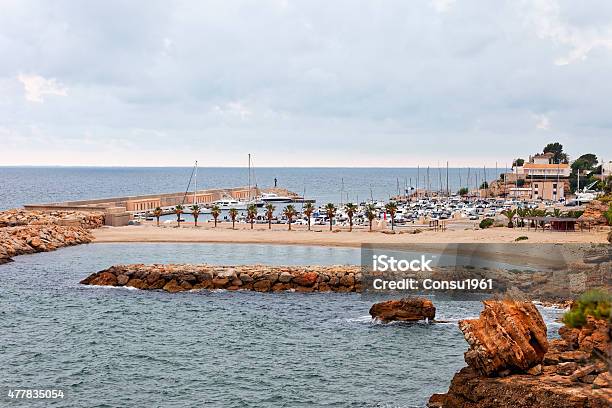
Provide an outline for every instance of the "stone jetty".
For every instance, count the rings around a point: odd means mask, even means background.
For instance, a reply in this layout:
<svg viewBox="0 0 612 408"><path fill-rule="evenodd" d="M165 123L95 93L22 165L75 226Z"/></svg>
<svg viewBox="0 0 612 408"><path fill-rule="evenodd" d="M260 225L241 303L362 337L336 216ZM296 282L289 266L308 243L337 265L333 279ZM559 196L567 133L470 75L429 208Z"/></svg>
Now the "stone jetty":
<svg viewBox="0 0 612 408"><path fill-rule="evenodd" d="M359 266L279 266L257 265L224 266L203 264L132 264L128 265L116 265L91 275L79 283L87 285L124 286L147 290L162 290L173 293L177 292L202 289L248 290L262 292L294 291L299 292L361 292L363 277Z"/></svg>
<svg viewBox="0 0 612 408"><path fill-rule="evenodd" d="M39 252L51 251L61 247L76 245L90 242L94 239L89 230L102 226L104 222L104 216L100 213L69 211L58 211L50 212L19 210L8 210L0 212L0 264L10 262L14 256Z"/></svg>
<svg viewBox="0 0 612 408"><path fill-rule="evenodd" d="M500 301L485 301L485 309L478 319L460 321L459 325L470 348L465 354L465 360L468 365L455 375L446 394L435 394L429 399L428 408L475 408L496 407L529 408L533 407L550 408L607 408L612 406L612 377L609 370L611 346L610 337L610 322L589 318L588 324L579 330L563 327L559 330L560 339L546 340L546 327L539 312L530 302Z"/></svg>
<svg viewBox="0 0 612 408"><path fill-rule="evenodd" d="M383 322L400 321L411 321L428 320L433 321L435 318L436 309L430 299L416 297L406 298L396 300L391 300L374 304L369 310L369 314L374 318Z"/></svg>

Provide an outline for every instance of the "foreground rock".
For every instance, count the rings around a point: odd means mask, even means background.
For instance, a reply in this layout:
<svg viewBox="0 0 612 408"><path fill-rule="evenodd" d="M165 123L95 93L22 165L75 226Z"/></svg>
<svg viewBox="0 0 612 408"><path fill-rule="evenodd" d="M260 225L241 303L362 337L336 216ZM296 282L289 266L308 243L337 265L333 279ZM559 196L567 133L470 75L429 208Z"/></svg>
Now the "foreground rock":
<svg viewBox="0 0 612 408"><path fill-rule="evenodd" d="M104 217L102 213L89 213L69 211L45 213L40 211L12 210L0 211L0 264L10 262L12 257L18 255L49 251L62 247L92 242L93 238L89 230L103 225Z"/></svg>
<svg viewBox="0 0 612 408"><path fill-rule="evenodd" d="M505 347L498 347L502 353L512 351L506 361L513 361L511 370L504 364L499 365L499 371L487 369L491 376L483 375L483 360L487 367L492 367L499 362L494 358L487 360L474 359L471 352L484 346L471 346L465 356L469 366L464 368L455 375L446 394L433 394L427 406L439 408L469 408L500 407L525 408L529 407L554 408L607 408L612 406L612 378L609 371L610 331L610 323L602 320L596 321L591 319L587 325L581 329L560 328L562 338L550 341L546 352L536 365L515 362L528 361L527 357L541 348L541 343L535 335L528 346L522 341L512 343L505 340L506 336L499 338ZM503 327L494 322L503 322L504 328L511 328L511 333L525 333L525 327L535 327L539 333L539 319L521 302L511 306L511 302L491 302L481 316L478 333L474 337L485 336L490 339L498 337ZM525 321L525 311L529 313L531 324ZM518 369L518 365L531 365L526 369ZM481 350L476 355L487 355ZM477 332L470 329L469 334ZM473 322L470 327L477 327Z"/></svg>
<svg viewBox="0 0 612 408"><path fill-rule="evenodd" d="M19 209L0 211L0 228L6 227L32 225L50 225L77 226L86 229L93 229L101 227L104 223L104 214L101 212L62 211L54 211L48 212Z"/></svg>
<svg viewBox="0 0 612 408"><path fill-rule="evenodd" d="M398 300L392 300L374 304L369 310L369 314L374 318L384 322L397 321L407 321L434 320L435 316L436 310L432 302L427 298L405 298Z"/></svg>
<svg viewBox="0 0 612 408"><path fill-rule="evenodd" d="M13 256L41 252L51 251L58 248L86 243L90 243L93 239L90 231L79 227L75 227L54 225L31 225L27 226L4 228L0 229L0 264L10 262Z"/></svg>
<svg viewBox="0 0 612 408"><path fill-rule="evenodd" d="M483 375L490 375L504 370L517 371L524 371L541 363L548 348L547 333L546 325L534 304L530 302L502 301L484 301L484 309L479 318L474 320L463 320L459 322L459 327L470 347L465 354L465 359L468 364Z"/></svg>
<svg viewBox="0 0 612 408"><path fill-rule="evenodd" d="M249 290L261 292L296 291L301 292L325 291L344 292L362 292L362 274L359 266L281 266L249 265L231 266L180 264L153 265L132 264L130 265L117 265L91 275L79 283L87 285L124 286L148 290L163 290L171 293L191 290L206 289Z"/></svg>

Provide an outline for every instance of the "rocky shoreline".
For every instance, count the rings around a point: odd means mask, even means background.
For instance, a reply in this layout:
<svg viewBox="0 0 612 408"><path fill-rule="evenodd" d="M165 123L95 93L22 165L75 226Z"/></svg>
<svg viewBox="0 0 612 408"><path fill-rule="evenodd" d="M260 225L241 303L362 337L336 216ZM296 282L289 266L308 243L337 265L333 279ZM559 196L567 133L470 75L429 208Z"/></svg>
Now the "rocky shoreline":
<svg viewBox="0 0 612 408"><path fill-rule="evenodd" d="M115 286L132 287L145 290L162 290L172 293L193 290L205 289L250 290L260 292L277 292L284 291L307 292L361 292L363 278L360 266L278 266L256 265L225 266L202 264L198 265L188 264L132 264L128 265L117 265L91 275L79 283L86 285Z"/></svg>
<svg viewBox="0 0 612 408"><path fill-rule="evenodd" d="M90 213L70 211L62 211L46 213L41 211L7 210L0 213L0 264L12 261L12 257L25 254L50 251L63 247L93 242L93 237L90 230L102 226L104 222L104 216L100 213Z"/></svg>
<svg viewBox="0 0 612 408"><path fill-rule="evenodd" d="M459 325L469 346L464 358L468 365L455 375L446 394L435 394L429 399L428 408L481 408L490 407L525 408L529 407L556 408L606 408L612 406L612 378L609 361L612 354L611 331L610 322L588 317L588 323L580 329L563 327L558 331L562 338L548 341L546 337L546 327L538 311L531 302L485 301L485 309L478 319L460 321Z"/></svg>

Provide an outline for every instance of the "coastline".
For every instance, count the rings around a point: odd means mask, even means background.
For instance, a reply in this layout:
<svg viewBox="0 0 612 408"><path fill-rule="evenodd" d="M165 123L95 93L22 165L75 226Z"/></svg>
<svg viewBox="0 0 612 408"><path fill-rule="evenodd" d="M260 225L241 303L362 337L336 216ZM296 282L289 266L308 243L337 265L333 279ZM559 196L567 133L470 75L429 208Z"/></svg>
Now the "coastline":
<svg viewBox="0 0 612 408"><path fill-rule="evenodd" d="M124 243L131 242L164 242L169 243L180 242L203 243L246 243L331 246L340 247L359 247L363 244L417 244L476 243L513 243L521 235L529 238L520 244L537 243L607 243L605 231L566 232L545 232L522 229L497 228L481 229L468 228L465 224L458 228L450 228L445 231L429 231L424 226L421 233L412 233L408 230L393 234L377 231L370 232L366 229L356 228L350 233L347 228L335 228L333 233L324 226L317 226L310 231L304 226L292 225L292 231L288 231L286 225L273 224L270 231L266 225L258 224L251 230L249 224L236 224L236 229L232 229L230 224L221 223L216 229L207 224L196 227L187 225L180 228L163 226L159 227L149 224L121 227L103 227L93 231L94 242Z"/></svg>

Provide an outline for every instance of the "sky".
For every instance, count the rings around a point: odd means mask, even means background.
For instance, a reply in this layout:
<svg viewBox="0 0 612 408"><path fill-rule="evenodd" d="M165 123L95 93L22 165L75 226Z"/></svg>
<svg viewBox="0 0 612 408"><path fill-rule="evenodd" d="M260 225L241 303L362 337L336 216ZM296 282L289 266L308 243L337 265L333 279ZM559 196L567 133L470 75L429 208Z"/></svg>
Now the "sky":
<svg viewBox="0 0 612 408"><path fill-rule="evenodd" d="M590 151L607 161L612 159L612 3L608 0L534 0L288 1L282 0L234 1L54 1L0 0L0 144L3 150L0 165L190 166L197 159L200 166L243 166L250 152L257 166L296 166L417 167L449 161L451 166L499 166L540 151L549 142L560 141L572 159Z"/></svg>

